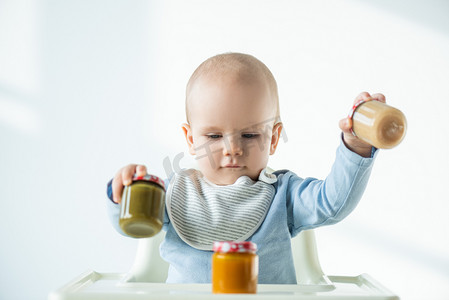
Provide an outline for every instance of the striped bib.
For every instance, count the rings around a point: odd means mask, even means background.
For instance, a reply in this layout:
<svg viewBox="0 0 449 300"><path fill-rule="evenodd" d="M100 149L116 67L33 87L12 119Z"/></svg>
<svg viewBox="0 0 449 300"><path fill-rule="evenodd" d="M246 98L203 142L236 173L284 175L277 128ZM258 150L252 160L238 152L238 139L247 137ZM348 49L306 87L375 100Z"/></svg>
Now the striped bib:
<svg viewBox="0 0 449 300"><path fill-rule="evenodd" d="M267 173L265 169L260 173L258 182L246 176L239 177L234 184L223 186L218 186L206 180L199 170L189 169L174 174L169 185L166 198L167 212L174 228L182 240L194 248L202 250L212 250L213 241L243 241L247 239L257 230L264 220L272 201L275 191L273 184L277 180L275 175Z"/></svg>

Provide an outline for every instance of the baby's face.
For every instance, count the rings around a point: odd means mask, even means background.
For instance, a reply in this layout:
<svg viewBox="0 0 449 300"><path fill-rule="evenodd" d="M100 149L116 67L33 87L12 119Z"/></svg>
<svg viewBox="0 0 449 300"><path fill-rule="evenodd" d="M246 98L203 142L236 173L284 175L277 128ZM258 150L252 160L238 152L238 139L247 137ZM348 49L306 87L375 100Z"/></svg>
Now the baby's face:
<svg viewBox="0 0 449 300"><path fill-rule="evenodd" d="M231 79L222 83L211 79L199 79L191 91L189 101L189 113L190 125L185 124L184 129L191 154L195 155L198 162L199 169L208 180L219 185L233 184L241 176L246 175L256 181L259 174L267 165L269 155L274 153L280 132L278 124L273 130L276 111L276 105L266 84L258 81L247 83L240 83Z"/></svg>

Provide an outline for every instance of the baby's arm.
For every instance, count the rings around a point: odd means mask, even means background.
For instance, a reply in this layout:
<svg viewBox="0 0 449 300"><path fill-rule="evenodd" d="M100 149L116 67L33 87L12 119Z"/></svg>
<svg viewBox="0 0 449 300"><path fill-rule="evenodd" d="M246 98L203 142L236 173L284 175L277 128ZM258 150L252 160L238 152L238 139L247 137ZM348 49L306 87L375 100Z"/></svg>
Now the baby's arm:
<svg viewBox="0 0 449 300"><path fill-rule="evenodd" d="M368 182L374 160L374 158L365 158L349 150L343 143L337 148L336 159L330 172L325 180L320 180L313 178L308 178L302 179L292 172L288 172L283 175L278 175L278 192L285 193L287 198L288 223L293 237L302 230L312 229L319 226L335 224L344 218L355 208L362 196Z"/></svg>
<svg viewBox="0 0 449 300"><path fill-rule="evenodd" d="M353 135L350 130L352 126L352 122L350 118L347 118L340 120L339 125L343 133L343 140L346 146L352 151L358 154L363 157L370 157L371 155L372 145L364 142ZM366 92L362 92L355 98L354 104L361 100L367 100L374 99L384 103L386 102L385 96L379 93L371 95Z"/></svg>

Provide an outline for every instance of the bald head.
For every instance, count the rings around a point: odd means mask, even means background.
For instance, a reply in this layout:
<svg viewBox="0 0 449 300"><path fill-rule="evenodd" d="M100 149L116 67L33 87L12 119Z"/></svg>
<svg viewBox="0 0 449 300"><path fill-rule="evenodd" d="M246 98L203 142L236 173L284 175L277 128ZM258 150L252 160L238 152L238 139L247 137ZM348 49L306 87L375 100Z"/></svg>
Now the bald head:
<svg viewBox="0 0 449 300"><path fill-rule="evenodd" d="M241 84L251 84L256 82L266 85L269 91L276 108L276 118L275 123L280 122L278 91L275 79L271 72L266 65L256 58L250 55L239 53L226 53L214 56L206 60L194 71L188 82L186 90L186 112L187 122L189 122L189 104L191 97L191 92L195 84L205 79L216 82L232 81Z"/></svg>

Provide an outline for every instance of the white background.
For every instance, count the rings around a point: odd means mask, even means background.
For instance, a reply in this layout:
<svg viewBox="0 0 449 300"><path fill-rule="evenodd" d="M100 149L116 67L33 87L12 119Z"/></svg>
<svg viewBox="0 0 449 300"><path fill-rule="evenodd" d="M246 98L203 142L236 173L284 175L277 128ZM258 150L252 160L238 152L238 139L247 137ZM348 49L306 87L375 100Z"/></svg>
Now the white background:
<svg viewBox="0 0 449 300"><path fill-rule="evenodd" d="M352 214L340 224L316 230L320 258L324 271L331 275L356 275L366 272L404 299L449 299L449 289L448 147L449 131L449 5L447 1L258 1L91 1L34 1L0 0L0 299L45 299L48 293L88 269L104 272L125 272L132 265L137 240L122 237L113 230L106 215L106 183L122 165L134 162L148 165L150 172L165 178L163 160L184 152L182 168L191 164L180 126L184 120L184 87L191 73L206 58L219 53L235 51L253 54L267 64L277 79L280 91L281 113L287 138L281 141L278 151L269 161L273 169L289 168L301 176L325 177L331 166L339 140L338 121L346 115L356 94L363 91L385 93L388 102L406 113L409 125L406 140L397 148L379 153L368 187L360 204Z"/></svg>

